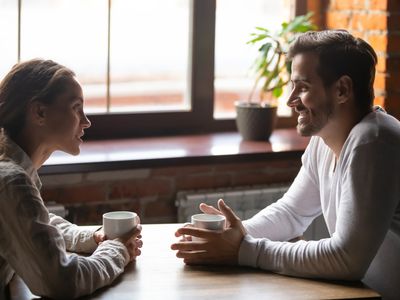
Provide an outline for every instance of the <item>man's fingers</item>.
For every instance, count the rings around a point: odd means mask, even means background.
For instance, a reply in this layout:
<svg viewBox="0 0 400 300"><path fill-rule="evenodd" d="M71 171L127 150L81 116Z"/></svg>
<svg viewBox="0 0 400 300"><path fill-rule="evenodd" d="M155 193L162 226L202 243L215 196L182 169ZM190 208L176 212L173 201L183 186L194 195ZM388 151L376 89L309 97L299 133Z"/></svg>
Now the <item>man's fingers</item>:
<svg viewBox="0 0 400 300"><path fill-rule="evenodd" d="M206 246L207 242L205 241L203 242L181 242L172 244L171 247L172 250L186 251L197 250L206 250L207 247Z"/></svg>
<svg viewBox="0 0 400 300"><path fill-rule="evenodd" d="M221 211L225 216L228 222L232 225L236 224L238 220L240 220L229 206L227 206L223 200L224 199L219 199L218 202L218 206Z"/></svg>
<svg viewBox="0 0 400 300"><path fill-rule="evenodd" d="M201 203L199 207L202 212L208 214L220 215L222 214L221 211L220 211L214 207L206 204L205 203Z"/></svg>
<svg viewBox="0 0 400 300"><path fill-rule="evenodd" d="M190 227L180 227L175 234L178 237L184 235L188 235L203 238L208 239L206 238L211 238L217 234L219 232L209 230L196 228Z"/></svg>
<svg viewBox="0 0 400 300"><path fill-rule="evenodd" d="M181 250L176 253L176 255L178 258L187 259L200 259L204 258L207 254L207 252L206 251L198 250Z"/></svg>

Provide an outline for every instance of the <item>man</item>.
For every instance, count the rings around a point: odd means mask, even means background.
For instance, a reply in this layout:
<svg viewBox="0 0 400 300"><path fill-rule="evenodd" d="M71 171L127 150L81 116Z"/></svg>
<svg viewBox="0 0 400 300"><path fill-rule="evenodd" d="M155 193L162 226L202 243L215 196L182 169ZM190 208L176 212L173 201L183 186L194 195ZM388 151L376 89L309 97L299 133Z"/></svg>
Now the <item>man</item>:
<svg viewBox="0 0 400 300"><path fill-rule="evenodd" d="M200 207L204 213L223 213L229 222L223 232L215 232L187 227L177 230L176 236L189 235L205 238L207 242L181 241L170 246L186 264L225 264L250 266L288 275L301 277L346 280L362 280L385 297L400 298L400 122L384 112L373 108L373 84L377 57L370 45L342 30L329 30L317 32L308 32L298 37L291 46L288 55L292 62L291 80L293 89L287 103L299 114L297 129L300 135L312 137L302 159L302 167L289 190L280 200L264 209L252 218L242 223L222 200L218 201L219 210L202 203ZM330 234L330 238L314 241L287 242L303 233L313 220L322 213Z"/></svg>

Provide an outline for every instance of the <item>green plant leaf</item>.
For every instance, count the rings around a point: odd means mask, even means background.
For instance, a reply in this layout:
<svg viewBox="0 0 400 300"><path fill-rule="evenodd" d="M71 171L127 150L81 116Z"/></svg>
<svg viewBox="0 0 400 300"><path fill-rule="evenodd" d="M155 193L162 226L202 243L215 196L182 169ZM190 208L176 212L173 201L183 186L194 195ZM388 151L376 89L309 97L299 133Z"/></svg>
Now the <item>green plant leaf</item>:
<svg viewBox="0 0 400 300"><path fill-rule="evenodd" d="M291 71L291 67L292 63L291 61L286 61L285 64L286 70L290 75Z"/></svg>
<svg viewBox="0 0 400 300"><path fill-rule="evenodd" d="M255 27L257 30L266 32L267 33L271 32L267 29L263 27L257 27L259 26Z"/></svg>
<svg viewBox="0 0 400 300"><path fill-rule="evenodd" d="M261 52L264 57L267 57L268 55L268 53L272 46L272 43L268 42L264 44L259 48L259 50L257 51Z"/></svg>
<svg viewBox="0 0 400 300"><path fill-rule="evenodd" d="M273 97L278 98L283 94L283 87L281 86L277 86L279 87L274 88L272 92Z"/></svg>
<svg viewBox="0 0 400 300"><path fill-rule="evenodd" d="M259 34L255 35L257 34L253 35L256 37L252 39L247 42L247 44L253 44L268 37L269 36L265 34L257 35Z"/></svg>
<svg viewBox="0 0 400 300"><path fill-rule="evenodd" d="M252 69L256 74L256 80L250 95L249 100L257 87L261 88L260 97L270 92L273 98L277 98L282 95L284 86L289 82L291 67L291 63L286 61L286 55L291 42L296 38L298 34L311 30L318 29L311 23L312 12L305 15L299 16L288 22L282 22L279 30L274 33L270 33L269 29L259 26L255 28L255 32L250 34L251 38L247 43L260 45L258 48L258 54L252 65ZM261 87L258 86L260 82Z"/></svg>

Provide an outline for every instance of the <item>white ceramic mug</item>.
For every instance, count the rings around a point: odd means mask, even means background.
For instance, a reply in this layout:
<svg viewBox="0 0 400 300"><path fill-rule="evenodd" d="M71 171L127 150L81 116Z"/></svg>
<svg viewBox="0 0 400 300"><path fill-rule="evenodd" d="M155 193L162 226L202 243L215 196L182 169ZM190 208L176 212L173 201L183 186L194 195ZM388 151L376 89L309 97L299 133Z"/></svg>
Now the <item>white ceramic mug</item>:
<svg viewBox="0 0 400 300"><path fill-rule="evenodd" d="M192 226L196 228L219 231L217 230L223 230L225 226L225 216L221 215L203 214L196 214L191 216L191 223L186 223L185 226L188 225ZM193 236L191 237L192 241L201 241L204 239L197 237Z"/></svg>
<svg viewBox="0 0 400 300"><path fill-rule="evenodd" d="M225 225L225 216L221 215L205 214L196 214L191 216L191 224L193 227L211 230L223 230Z"/></svg>
<svg viewBox="0 0 400 300"><path fill-rule="evenodd" d="M114 239L120 237L129 232L136 227L139 223L139 218L137 214L133 212L125 211L114 211L103 214L103 230L105 235L107 239Z"/></svg>

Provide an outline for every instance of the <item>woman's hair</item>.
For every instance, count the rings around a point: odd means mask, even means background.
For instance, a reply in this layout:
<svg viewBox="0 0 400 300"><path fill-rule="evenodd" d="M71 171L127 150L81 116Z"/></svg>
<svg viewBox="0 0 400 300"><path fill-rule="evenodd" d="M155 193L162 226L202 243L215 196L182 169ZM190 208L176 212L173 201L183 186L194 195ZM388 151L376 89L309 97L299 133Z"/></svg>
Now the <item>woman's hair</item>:
<svg viewBox="0 0 400 300"><path fill-rule="evenodd" d="M372 106L374 95L373 85L375 76L375 66L377 62L377 55L371 46L366 42L360 38L356 38L344 30L327 30L323 31L310 31L301 35L294 41L289 50L288 59L292 60L295 55L307 52L316 53L319 59L317 71L325 86L329 86L342 76L346 75L350 77L352 81L355 100L358 106L361 111L368 111Z"/></svg>
<svg viewBox="0 0 400 300"><path fill-rule="evenodd" d="M46 104L51 104L60 94L64 93L67 86L66 83L70 81L75 75L73 71L53 61L49 60L34 59L16 64L0 83L0 155L4 152L5 144L4 133L13 139L21 132L25 125L27 108L29 103L36 101Z"/></svg>

